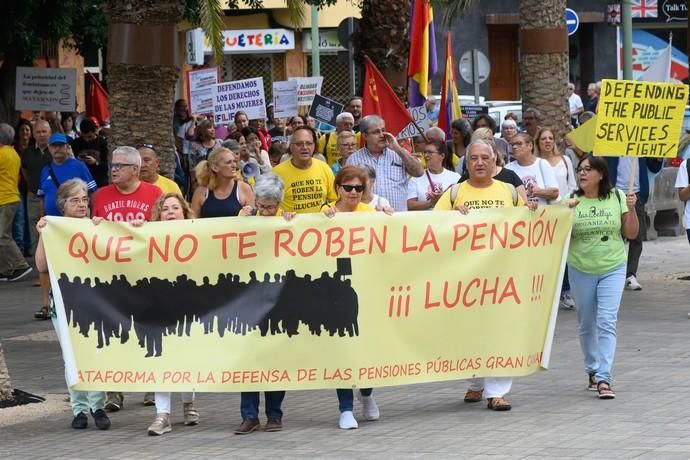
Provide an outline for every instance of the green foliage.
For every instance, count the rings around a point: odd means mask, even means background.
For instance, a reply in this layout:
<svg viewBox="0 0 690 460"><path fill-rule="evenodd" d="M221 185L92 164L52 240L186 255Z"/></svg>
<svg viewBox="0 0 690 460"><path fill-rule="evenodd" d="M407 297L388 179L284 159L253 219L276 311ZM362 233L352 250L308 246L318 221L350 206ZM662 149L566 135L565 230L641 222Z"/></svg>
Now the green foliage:
<svg viewBox="0 0 690 460"><path fill-rule="evenodd" d="M477 0L433 0L432 3L436 9L443 11L442 22L446 27L450 27L454 19L460 16L480 2Z"/></svg>
<svg viewBox="0 0 690 460"><path fill-rule="evenodd" d="M101 10L99 0L4 0L0 22L0 56L19 64L30 64L34 58L38 57L42 40L52 43L71 37L75 40L71 44L81 51L90 47L103 47L107 42L107 26Z"/></svg>

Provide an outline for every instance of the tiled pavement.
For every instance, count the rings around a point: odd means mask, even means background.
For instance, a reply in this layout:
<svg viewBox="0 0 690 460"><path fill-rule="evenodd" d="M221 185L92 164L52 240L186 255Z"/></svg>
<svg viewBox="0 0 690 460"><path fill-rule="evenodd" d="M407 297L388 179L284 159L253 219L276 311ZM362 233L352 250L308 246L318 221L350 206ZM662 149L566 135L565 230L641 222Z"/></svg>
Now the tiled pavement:
<svg viewBox="0 0 690 460"><path fill-rule="evenodd" d="M487 410L484 404L463 404L464 385L461 381L385 388L374 391L382 413L380 422L360 422L360 429L346 432L337 429L337 402L334 391L288 392L285 402L284 432L234 436L231 429L239 422L239 396L235 394L198 394L197 401L202 423L196 427L184 427L181 422L181 402L174 397L173 432L160 437L148 437L145 430L154 417L154 409L141 405L142 394L128 394L122 411L112 415L113 428L105 433L92 428L78 432L70 428L71 415L65 402L63 411L0 428L0 459L83 459L272 458L601 458L690 459L690 281L677 281L678 275L690 273L690 249L685 238L665 238L646 243L639 277L644 291L625 293L619 321L619 338L613 384L618 396L614 401L598 401L592 392L586 391L577 336L575 312L560 310L550 370L516 380L509 401L515 406L511 412L497 413ZM50 322L31 322L31 315L38 305L39 293L30 281L0 285L0 334L14 386L38 394L66 394L60 353L50 333Z"/></svg>

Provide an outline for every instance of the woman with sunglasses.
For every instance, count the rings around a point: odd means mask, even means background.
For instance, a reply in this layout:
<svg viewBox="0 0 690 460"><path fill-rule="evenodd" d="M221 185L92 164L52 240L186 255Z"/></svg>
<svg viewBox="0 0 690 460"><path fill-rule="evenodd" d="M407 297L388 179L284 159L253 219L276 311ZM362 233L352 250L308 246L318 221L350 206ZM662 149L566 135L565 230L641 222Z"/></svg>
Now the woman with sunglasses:
<svg viewBox="0 0 690 460"><path fill-rule="evenodd" d="M333 218L338 212L372 212L376 209L368 204L362 202L362 197L368 186L368 174L357 166L346 166L336 175L334 183L338 199L324 206L323 213L328 217ZM339 424L340 429L357 429L358 425L353 413L354 392L351 388L337 389L340 413ZM369 421L378 420L380 415L378 407L372 395L373 388L360 388L357 398L362 402L364 419ZM392 207L386 214L392 213Z"/></svg>
<svg viewBox="0 0 690 460"><path fill-rule="evenodd" d="M615 354L617 317L626 278L627 257L623 238L633 239L637 236L639 224L635 210L636 195L632 193L626 195L611 185L605 157L595 157L590 154L584 157L577 169L579 186L568 203L574 210L574 218L568 257L568 271L571 289L577 306L580 344L584 357L585 371L588 375L588 390L597 391L599 399L614 399L615 394L611 386L611 372Z"/></svg>

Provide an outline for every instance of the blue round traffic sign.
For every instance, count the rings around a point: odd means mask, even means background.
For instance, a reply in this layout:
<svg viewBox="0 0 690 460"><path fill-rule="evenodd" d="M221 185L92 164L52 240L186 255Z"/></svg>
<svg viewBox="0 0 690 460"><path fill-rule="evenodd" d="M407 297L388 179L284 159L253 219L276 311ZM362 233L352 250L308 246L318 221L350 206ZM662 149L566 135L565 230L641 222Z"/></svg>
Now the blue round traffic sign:
<svg viewBox="0 0 690 460"><path fill-rule="evenodd" d="M577 30L579 26L579 18L576 12L570 8L566 8L566 12L565 17L567 32L569 36L574 34Z"/></svg>

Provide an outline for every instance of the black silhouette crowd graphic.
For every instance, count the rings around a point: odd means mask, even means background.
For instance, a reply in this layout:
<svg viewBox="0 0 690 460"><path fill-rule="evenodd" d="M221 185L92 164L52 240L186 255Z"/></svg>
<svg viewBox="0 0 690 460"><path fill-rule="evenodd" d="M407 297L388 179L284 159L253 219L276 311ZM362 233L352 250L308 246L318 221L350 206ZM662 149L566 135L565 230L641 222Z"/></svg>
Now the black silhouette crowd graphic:
<svg viewBox="0 0 690 460"><path fill-rule="evenodd" d="M75 277L71 282L63 272L58 281L67 317L83 336L87 337L95 326L99 348L110 345L111 339L116 338L123 344L129 340L129 332L133 325L141 347L147 350L146 357L162 356L164 335L190 336L191 326L195 322L203 325L204 334L212 334L217 318L217 333L221 338L227 333L244 335L258 328L262 336L284 334L290 337L297 335L300 323L306 324L312 335L321 335L323 329L331 336L359 336L358 315L358 297L349 280L343 277L352 274L350 258L339 258L337 262L337 271L331 276L327 271L314 280L310 275L297 276L294 270L289 270L283 275L266 273L262 281L258 280L254 271L247 282L241 281L239 275L220 274L215 285L205 276L201 285L181 274L173 281L153 277L138 280L133 286L123 274L106 283L96 279Z"/></svg>

